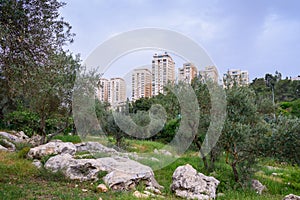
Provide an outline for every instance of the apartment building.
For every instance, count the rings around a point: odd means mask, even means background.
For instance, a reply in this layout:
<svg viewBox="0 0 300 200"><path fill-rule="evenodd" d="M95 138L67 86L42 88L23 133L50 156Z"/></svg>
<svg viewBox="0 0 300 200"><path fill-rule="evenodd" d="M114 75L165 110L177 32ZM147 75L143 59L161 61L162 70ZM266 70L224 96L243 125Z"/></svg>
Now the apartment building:
<svg viewBox="0 0 300 200"><path fill-rule="evenodd" d="M190 84L191 84L192 80L196 77L197 77L198 70L197 70L196 66L192 63L184 63L182 68L178 68L178 81L180 82L184 82Z"/></svg>
<svg viewBox="0 0 300 200"><path fill-rule="evenodd" d="M132 74L132 100L136 100L140 98L147 97L151 97L152 95L152 74L150 70L148 69L135 69Z"/></svg>
<svg viewBox="0 0 300 200"><path fill-rule="evenodd" d="M231 87L234 85L232 84L237 84L238 86L242 86L249 85L249 75L248 71L237 69L229 69L225 75L224 73L223 79L224 87Z"/></svg>
<svg viewBox="0 0 300 200"><path fill-rule="evenodd" d="M200 74L202 79L203 80L205 81L210 80L216 83L218 83L219 79L219 74L217 68L214 66L206 66L204 70L200 70Z"/></svg>
<svg viewBox="0 0 300 200"><path fill-rule="evenodd" d="M113 108L125 102L126 102L126 84L124 79L120 78L111 78L110 80L103 78L102 77L99 81L97 95L99 100L105 102L109 102L112 107Z"/></svg>
<svg viewBox="0 0 300 200"><path fill-rule="evenodd" d="M168 82L173 83L175 82L175 63L170 55L166 52L165 53L160 55L156 54L153 56L152 65L152 96L158 95L159 93L163 93L163 89L166 85Z"/></svg>

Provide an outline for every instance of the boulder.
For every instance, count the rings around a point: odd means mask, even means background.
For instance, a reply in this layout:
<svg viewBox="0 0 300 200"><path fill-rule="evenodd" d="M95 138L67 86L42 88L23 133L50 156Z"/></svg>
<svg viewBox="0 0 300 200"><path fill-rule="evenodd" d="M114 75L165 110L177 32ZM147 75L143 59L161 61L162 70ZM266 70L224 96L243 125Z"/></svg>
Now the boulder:
<svg viewBox="0 0 300 200"><path fill-rule="evenodd" d="M286 196L282 199L285 200L300 200L300 196L294 195L295 194L290 194Z"/></svg>
<svg viewBox="0 0 300 200"><path fill-rule="evenodd" d="M6 139L2 139L3 145L4 143L5 148L7 148L7 150L14 151L16 150L16 146L11 142Z"/></svg>
<svg viewBox="0 0 300 200"><path fill-rule="evenodd" d="M5 132L0 132L0 136L1 136L14 143L20 143L25 142L24 140L12 134Z"/></svg>
<svg viewBox="0 0 300 200"><path fill-rule="evenodd" d="M257 193L261 195L263 191L267 190L266 186L265 186L259 181L254 179L253 181L252 179L252 187Z"/></svg>
<svg viewBox="0 0 300 200"><path fill-rule="evenodd" d="M85 142L87 143L83 143L75 144L77 152L88 152L95 153L99 152L101 153L116 154L118 153L115 149L111 148L109 148L97 142Z"/></svg>
<svg viewBox="0 0 300 200"><path fill-rule="evenodd" d="M2 146L1 144L0 147L0 151L8 151L8 149L7 148Z"/></svg>
<svg viewBox="0 0 300 200"><path fill-rule="evenodd" d="M16 132L16 136L23 140L27 140L30 138L22 131L18 132Z"/></svg>
<svg viewBox="0 0 300 200"><path fill-rule="evenodd" d="M42 140L43 140L42 136L38 135L33 135L31 138L27 139L27 142L34 147L38 146L43 144Z"/></svg>
<svg viewBox="0 0 300 200"><path fill-rule="evenodd" d="M205 200L212 199L216 198L216 191L217 187L220 182L221 181L219 181L213 177L206 176L202 173L198 173L191 165L188 164L183 166L179 166L174 172L172 177L173 181L171 185L171 190L176 193L175 194L175 195L183 198L192 199Z"/></svg>
<svg viewBox="0 0 300 200"><path fill-rule="evenodd" d="M155 181L154 174L151 168L129 159L117 157L115 158L108 157L104 158L92 159L74 159L71 155L67 154L61 154L50 158L45 164L45 168L53 172L61 171L67 178L77 180L83 181L92 180L98 180L98 172L104 171L108 173L103 179L105 183L110 188L114 190L129 190L134 188L138 183L143 182L147 187L150 186L158 189L163 188Z"/></svg>
<svg viewBox="0 0 300 200"><path fill-rule="evenodd" d="M44 156L51 155L63 154L68 153L66 154L74 155L76 152L76 146L72 143L70 142L54 141L49 142L49 143L32 148L30 150L27 155L29 158L36 159L40 159Z"/></svg>
<svg viewBox="0 0 300 200"><path fill-rule="evenodd" d="M105 158L101 158L97 159L104 167L109 174L104 177L104 181L108 186L114 190L129 190L134 188L139 182L143 181L146 186L151 186L158 189L163 188L157 182L154 177L154 174L151 168L129 159L118 157L113 158L109 157Z"/></svg>

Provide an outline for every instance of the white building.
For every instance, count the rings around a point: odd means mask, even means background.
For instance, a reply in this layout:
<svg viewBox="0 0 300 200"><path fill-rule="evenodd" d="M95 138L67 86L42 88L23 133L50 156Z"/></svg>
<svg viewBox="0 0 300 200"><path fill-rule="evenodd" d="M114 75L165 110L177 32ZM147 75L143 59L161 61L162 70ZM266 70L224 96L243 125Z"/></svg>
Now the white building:
<svg viewBox="0 0 300 200"><path fill-rule="evenodd" d="M166 54L157 55L156 53L153 57L152 64L152 96L158 95L159 93L163 93L163 89L166 85L168 82L173 83L175 82L175 63L171 57L171 56L167 54L167 52L164 53Z"/></svg>
<svg viewBox="0 0 300 200"><path fill-rule="evenodd" d="M132 78L132 100L136 100L140 98L147 97L151 97L152 91L152 75L150 70L148 69L136 69L133 71Z"/></svg>
<svg viewBox="0 0 300 200"><path fill-rule="evenodd" d="M184 63L182 68L179 68L178 71L178 80L179 82L183 82L191 84L192 80L197 76L197 70L196 66L192 63Z"/></svg>
<svg viewBox="0 0 300 200"><path fill-rule="evenodd" d="M99 81L97 95L98 99L103 102L107 102L110 103L111 107L113 108L122 104L125 102L126 102L126 84L124 79L120 78L111 78L110 80L104 79L106 78L101 78Z"/></svg>
<svg viewBox="0 0 300 200"><path fill-rule="evenodd" d="M231 87L235 84L239 85L237 86L242 86L249 85L249 75L248 71L237 69L231 69L227 71L227 72L223 77L224 87Z"/></svg>
<svg viewBox="0 0 300 200"><path fill-rule="evenodd" d="M200 70L200 74L202 78L204 81L209 80L214 81L212 82L218 83L219 79L219 74L217 68L214 66L206 66L204 70Z"/></svg>

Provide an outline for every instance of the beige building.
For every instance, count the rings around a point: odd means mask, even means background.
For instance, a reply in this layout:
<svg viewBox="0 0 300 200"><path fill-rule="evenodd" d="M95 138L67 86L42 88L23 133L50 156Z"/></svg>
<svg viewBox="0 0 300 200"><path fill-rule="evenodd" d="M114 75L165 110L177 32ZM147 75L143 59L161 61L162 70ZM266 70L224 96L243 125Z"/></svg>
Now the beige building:
<svg viewBox="0 0 300 200"><path fill-rule="evenodd" d="M103 102L108 102L108 90L109 80L104 78L100 78L98 86L97 95L99 100Z"/></svg>
<svg viewBox="0 0 300 200"><path fill-rule="evenodd" d="M197 69L194 64L190 63L184 63L182 68L178 68L178 80L179 82L183 82L191 84L192 80L196 77L197 77Z"/></svg>
<svg viewBox="0 0 300 200"><path fill-rule="evenodd" d="M110 80L104 79L106 78L101 78L99 81L97 95L100 101L104 102L108 102L113 108L125 102L126 102L126 84L124 79L120 78L111 78Z"/></svg>
<svg viewBox="0 0 300 200"><path fill-rule="evenodd" d="M231 87L234 85L232 84L237 84L238 86L242 86L249 85L249 75L248 71L244 71L239 69L229 69L225 75L224 73L223 79L224 87L228 87L227 86Z"/></svg>
<svg viewBox="0 0 300 200"><path fill-rule="evenodd" d="M168 82L173 83L175 82L175 63L170 55L166 52L163 54L159 55L155 54L153 57L152 64L152 96L158 95L159 93L163 93L163 89L166 85Z"/></svg>
<svg viewBox="0 0 300 200"><path fill-rule="evenodd" d="M108 91L108 102L112 105L110 106L114 107L119 104L126 101L126 84L124 79L120 78L111 78L110 81Z"/></svg>
<svg viewBox="0 0 300 200"><path fill-rule="evenodd" d="M214 66L206 66L204 70L200 70L200 74L202 78L202 80L207 81L205 80L210 80L216 83L218 83L219 79L219 74L217 68Z"/></svg>
<svg viewBox="0 0 300 200"><path fill-rule="evenodd" d="M152 95L152 75L150 70L148 69L136 69L133 71L132 78L132 100L136 100L140 98L147 97L151 97Z"/></svg>

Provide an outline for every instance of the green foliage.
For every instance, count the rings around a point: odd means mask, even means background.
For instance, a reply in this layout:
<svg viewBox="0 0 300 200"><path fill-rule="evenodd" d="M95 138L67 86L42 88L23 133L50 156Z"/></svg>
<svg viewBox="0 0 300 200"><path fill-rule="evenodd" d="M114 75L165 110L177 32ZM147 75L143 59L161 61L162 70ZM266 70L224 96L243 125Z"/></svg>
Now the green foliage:
<svg viewBox="0 0 300 200"><path fill-rule="evenodd" d="M300 101L299 99L291 102L281 102L279 105L279 114L281 114L287 116L291 115L300 118Z"/></svg>
<svg viewBox="0 0 300 200"><path fill-rule="evenodd" d="M28 152L30 151L30 147L26 146L28 147L25 147L18 151L18 158L23 158L23 159L27 157Z"/></svg>
<svg viewBox="0 0 300 200"><path fill-rule="evenodd" d="M31 136L38 131L39 125L39 116L35 113L25 110L18 110L10 113L6 114L4 121L6 122L8 128L13 129L11 130L24 131L29 137Z"/></svg>
<svg viewBox="0 0 300 200"><path fill-rule="evenodd" d="M279 116L276 122L272 124L273 130L271 134L266 137L265 148L266 155L277 159L281 161L285 161L290 162L299 166L300 166L300 118L291 118L283 116Z"/></svg>
<svg viewBox="0 0 300 200"><path fill-rule="evenodd" d="M80 137L77 135L70 135L67 134L63 135L57 135L52 138L53 139L55 140L56 139L60 140L64 142L71 142L75 144L77 143L81 143L82 142Z"/></svg>

